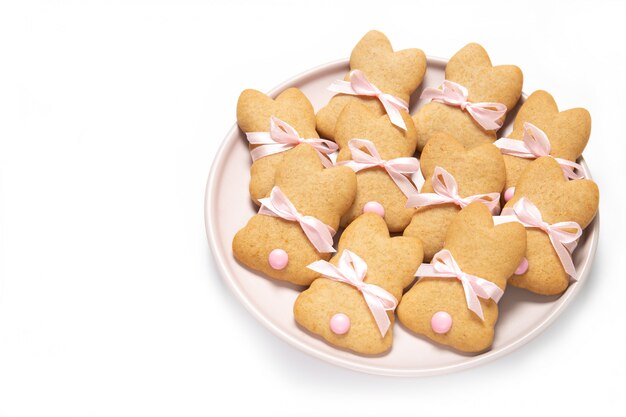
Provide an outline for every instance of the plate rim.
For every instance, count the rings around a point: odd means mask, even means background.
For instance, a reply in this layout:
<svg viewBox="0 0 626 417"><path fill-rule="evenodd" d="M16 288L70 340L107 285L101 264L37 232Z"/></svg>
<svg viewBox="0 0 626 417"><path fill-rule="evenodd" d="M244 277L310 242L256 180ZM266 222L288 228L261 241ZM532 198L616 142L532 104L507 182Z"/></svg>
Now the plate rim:
<svg viewBox="0 0 626 417"><path fill-rule="evenodd" d="M250 314L272 333L290 345L314 357L344 368L375 375L407 377L420 377L446 374L466 370L495 360L523 346L544 332L562 313L578 293L586 281L595 259L599 236L599 209L592 222L584 231L589 234L590 248L587 258L582 267L578 281L571 284L559 298L560 304L538 325L522 337L497 351L488 351L463 362L434 368L416 369L393 369L356 363L318 350L303 341L294 338L286 333L260 312L256 308L230 277L224 260L219 255L216 233L212 233L215 223L210 209L215 199L214 195L217 191L217 172L225 158L225 152L234 142L233 137L238 128L236 121L226 134L219 147L211 164L205 190L204 212L205 228L211 254L217 266L221 278ZM349 58L344 58L310 68L277 85L267 93L269 97L274 97L287 88L309 77L313 73L324 70L328 71L338 67L345 67L349 65ZM445 66L448 60L440 57L427 56L427 65L431 63ZM582 166L587 179L593 179L582 155L578 161ZM522 92L523 98L528 97Z"/></svg>

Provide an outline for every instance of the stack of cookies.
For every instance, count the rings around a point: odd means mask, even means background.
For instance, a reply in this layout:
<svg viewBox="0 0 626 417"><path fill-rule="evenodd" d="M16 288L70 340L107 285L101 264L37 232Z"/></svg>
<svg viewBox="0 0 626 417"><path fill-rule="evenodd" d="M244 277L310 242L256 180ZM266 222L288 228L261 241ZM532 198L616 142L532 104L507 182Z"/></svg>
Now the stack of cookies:
<svg viewBox="0 0 626 417"><path fill-rule="evenodd" d="M581 108L560 111L552 96L543 90L532 93L518 111L508 138L497 135L509 110L514 109L522 93L523 72L514 65L493 66L484 48L470 43L455 54L446 65L445 80L439 88L425 88L419 100L425 103L411 116L408 102L426 74L426 57L420 49L394 50L384 34L372 30L358 42L350 57L350 72L328 88L337 93L317 114L304 93L291 87L273 99L256 90L244 90L238 101L237 120L249 143L252 158L249 192L259 210L233 238L233 254L240 263L266 278L290 282L302 287L292 312L300 327L333 345L366 355L382 354L392 348L395 317L412 333L463 352L482 352L492 345L499 304L508 284L542 295L559 295L578 277L571 256L582 233L597 213L599 197L597 184L585 178L577 161L589 140L591 121L588 111Z"/></svg>

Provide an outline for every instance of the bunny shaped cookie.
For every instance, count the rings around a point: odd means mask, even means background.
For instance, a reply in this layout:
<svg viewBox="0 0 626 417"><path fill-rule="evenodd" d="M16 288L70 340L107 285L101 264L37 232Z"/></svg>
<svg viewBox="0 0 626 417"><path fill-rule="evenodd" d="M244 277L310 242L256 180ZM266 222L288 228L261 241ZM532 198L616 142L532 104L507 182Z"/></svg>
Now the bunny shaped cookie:
<svg viewBox="0 0 626 417"><path fill-rule="evenodd" d="M234 257L244 265L252 269L259 271L272 278L306 286L319 275L306 267L317 260L328 259L334 251L332 238L339 226L340 218L351 207L356 191L356 177L353 171L347 167L324 168L315 149L307 144L301 144L283 155L283 160L276 170L275 185L268 198L261 199L261 208L235 236L232 245Z"/></svg>
<svg viewBox="0 0 626 417"><path fill-rule="evenodd" d="M416 144L416 133L408 112L403 116L407 122L408 130L402 130L391 123L387 115L378 116L360 102L348 103L337 120L335 139L340 148L337 158L338 165L347 164L357 171L357 193L353 206L342 216L341 225L346 226L361 214L366 207L378 207L391 232L401 232L410 222L414 209L406 207L407 194L416 189L407 177L419 170L419 162L413 156Z"/></svg>
<svg viewBox="0 0 626 417"><path fill-rule="evenodd" d="M404 232L404 236L413 236L421 239L424 246L424 259L429 262L435 254L442 249L448 227L460 209L473 201L481 201L491 208L494 214L498 213L500 196L505 180L505 169L502 155L493 145L485 143L468 150L455 138L443 132L439 132L434 134L424 148L421 157L421 167L425 180L419 195L409 198L408 205L417 208Z"/></svg>
<svg viewBox="0 0 626 417"><path fill-rule="evenodd" d="M583 231L591 222L597 213L599 202L599 191L595 182L585 179L568 181L563 175L562 169L557 161L550 157L542 157L530 163L518 181L513 198L507 203L502 213L504 218L510 215L523 222L527 228L527 248L526 252L527 268L509 279L511 285L523 288L542 295L557 295L566 290L571 280L577 280L576 272L570 256L576 245L576 241Z"/></svg>
<svg viewBox="0 0 626 417"><path fill-rule="evenodd" d="M407 49L395 52L386 36L378 31L370 31L360 40L353 50L350 59L350 65L351 73L346 75L345 80L351 82L351 74L358 78L362 78L362 83L369 84L369 90L374 91L378 90L379 95L355 95L339 94L333 97L326 106L317 112L317 130L324 138L335 139L335 126L338 116L347 104L353 102L359 102L368 107L371 111L380 116L387 113L382 101L387 100L388 106L398 102L408 105L410 96L422 82L426 67L426 57L420 49ZM355 84L360 81L356 79L351 83ZM380 93L387 94L382 98ZM360 90L353 93L363 92ZM409 109L400 112L407 112Z"/></svg>
<svg viewBox="0 0 626 417"><path fill-rule="evenodd" d="M565 173L572 172L571 179L580 179L580 173L573 172L578 168L574 163L581 155L589 139L591 128L591 118L589 112L582 108L575 108L558 112L558 107L553 97L547 92L539 90L531 94L521 107L514 121L513 131L506 138L500 139L494 143L502 151L506 168L506 181L505 190L515 186L523 172L533 160L541 156L551 155L559 161ZM522 143L511 141L516 140Z"/></svg>
<svg viewBox="0 0 626 417"><path fill-rule="evenodd" d="M391 348L393 335L394 310L404 288L412 282L414 273L422 259L422 249L419 239L406 237L390 237L384 219L373 213L366 213L355 219L343 232L338 245L338 252L329 263L321 261L309 266L323 276L313 281L310 287L299 295L294 306L295 320L305 329L324 338L330 344L349 349L357 353L370 355L383 353Z"/></svg>
<svg viewBox="0 0 626 417"><path fill-rule="evenodd" d="M416 273L422 278L402 297L397 310L399 321L412 331L434 341L464 352L480 352L491 346L494 335L494 327L498 317L498 302L506 287L507 280L515 270L524 256L526 245L523 225L514 222L495 226L490 212L484 204L475 201L459 212L449 226L443 250L437 253L430 264L423 264Z"/></svg>
<svg viewBox="0 0 626 417"><path fill-rule="evenodd" d="M303 93L295 88L288 88L274 99L258 91L250 89L242 91L237 106L237 121L240 128L248 137L253 158L249 188L252 199L258 204L259 199L268 196L275 183L274 179L276 169L281 162L285 154L302 141L308 142L315 146L321 153L330 153L336 150L336 146L332 142L320 140L316 130L315 115L312 105ZM320 155L322 161L327 157Z"/></svg>
<svg viewBox="0 0 626 417"><path fill-rule="evenodd" d="M434 132L442 131L454 135L467 149L485 143L492 143L496 138L496 131L500 127L506 113L514 107L521 95L523 76L521 71L518 67L511 65L492 66L489 56L482 46L475 43L470 43L457 52L447 63L445 73L446 80L441 89L425 89L422 98L433 98L433 101L426 104L413 116L418 134L418 149L422 150Z"/></svg>

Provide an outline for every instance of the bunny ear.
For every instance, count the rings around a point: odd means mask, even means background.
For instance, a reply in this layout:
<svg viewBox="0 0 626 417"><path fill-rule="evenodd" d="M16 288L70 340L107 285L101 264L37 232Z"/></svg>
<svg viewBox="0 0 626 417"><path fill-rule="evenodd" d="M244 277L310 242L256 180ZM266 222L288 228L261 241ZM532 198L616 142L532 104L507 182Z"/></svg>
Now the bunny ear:
<svg viewBox="0 0 626 417"><path fill-rule="evenodd" d="M237 121L239 126L244 132L265 131L269 131L270 127L270 117L275 107L274 101L264 93L253 89L245 89L240 95L237 104Z"/></svg>
<svg viewBox="0 0 626 417"><path fill-rule="evenodd" d="M275 102L281 104L287 104L292 107L294 106L300 110L303 110L307 112L314 112L313 108L310 102L303 92L296 88L292 87L287 89L282 92L276 97Z"/></svg>
<svg viewBox="0 0 626 417"><path fill-rule="evenodd" d="M453 136L443 132L436 132L431 137L422 151L420 159L420 164L424 177L427 178L431 177L436 166L441 165L443 160L450 155L456 155L465 151L464 146L457 140Z"/></svg>
<svg viewBox="0 0 626 417"><path fill-rule="evenodd" d="M381 32L374 30L367 33L357 44L352 51L350 61L354 68L359 68L362 60L370 58L373 51L381 52L390 54L394 51L388 38Z"/></svg>
<svg viewBox="0 0 626 417"><path fill-rule="evenodd" d="M480 45L476 43L470 43L462 48L451 58L446 66L446 79L451 79L448 75L452 76L458 72L463 70L468 67L475 69L478 68L487 67L487 68L492 66L489 56L485 49Z"/></svg>

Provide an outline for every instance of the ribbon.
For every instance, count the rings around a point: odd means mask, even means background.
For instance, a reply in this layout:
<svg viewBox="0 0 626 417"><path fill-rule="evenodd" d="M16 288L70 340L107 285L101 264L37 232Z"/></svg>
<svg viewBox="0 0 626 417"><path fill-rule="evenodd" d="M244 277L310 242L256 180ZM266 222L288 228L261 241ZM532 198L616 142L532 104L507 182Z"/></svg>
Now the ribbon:
<svg viewBox="0 0 626 417"><path fill-rule="evenodd" d="M565 159L553 157L550 153L551 151L551 144L545 132L529 122L524 122L523 127L524 132L522 141L509 138L501 138L494 142L494 145L500 149L503 154L529 159L535 159L541 157L547 156L551 157L557 161L561 167L567 179L583 179L585 174L576 174L575 169L582 173L582 166L574 162Z"/></svg>
<svg viewBox="0 0 626 417"><path fill-rule="evenodd" d="M274 186L270 194L270 198L264 198L259 200L261 204L258 214L282 218L288 221L298 222L307 237L318 252L325 253L336 252L333 246L333 238L335 230L314 217L300 214L295 207L284 194L278 186Z"/></svg>
<svg viewBox="0 0 626 417"><path fill-rule="evenodd" d="M365 283L364 279L367 273L367 265L364 260L354 253L345 249L339 259L337 266L323 260L316 261L307 266L308 268L321 274L326 278L353 286L362 294L373 316L381 334L384 338L391 324L387 311L393 311L396 307L398 303L396 298L390 293L381 287L371 284Z"/></svg>
<svg viewBox="0 0 626 417"><path fill-rule="evenodd" d="M406 175L411 175L419 171L419 161L413 157L403 157L390 160L383 160L377 150L375 146L371 141L362 139L352 139L347 143L352 155L352 160L340 162L336 164L351 167L355 172L374 167L379 167L384 168L391 178L402 192L408 197L417 193L417 189ZM368 153L359 148L364 148L370 153Z"/></svg>
<svg viewBox="0 0 626 417"><path fill-rule="evenodd" d="M429 99L449 105L459 107L463 110L467 110L471 117L482 127L486 130L497 130L503 125L503 116L507 113L507 108L504 104L492 102L485 102L473 103L468 101L468 90L459 84L451 81L445 80L442 85L441 89L429 87L424 89L420 97L422 99Z"/></svg>
<svg viewBox="0 0 626 417"><path fill-rule="evenodd" d="M408 112L408 103L398 97L385 93L369 82L364 73L360 70L352 70L349 76L350 81L337 80L328 87L328 90L338 93L351 95L375 97L380 101L384 108L392 123L397 126L406 131L407 128L400 112L402 110Z"/></svg>
<svg viewBox="0 0 626 417"><path fill-rule="evenodd" d="M247 140L252 145L261 145L251 150L251 156L253 161L274 154L286 151L302 143L306 143L312 146L318 153L323 164L326 168L330 167L334 164L327 156L338 150L338 145L334 142L328 140L316 138L301 138L295 129L287 123L271 115L270 120L270 132L250 132L246 133Z"/></svg>
<svg viewBox="0 0 626 417"><path fill-rule="evenodd" d="M430 264L421 264L415 275L421 277L446 278L457 278L462 284L468 308L472 311L479 317L484 320L482 308L478 297L488 300L491 299L497 303L503 294L505 292L494 283L482 278L466 273L462 271L449 250L444 249L435 254Z"/></svg>
<svg viewBox="0 0 626 417"><path fill-rule="evenodd" d="M575 281L577 281L577 273L571 255L573 251L576 247L578 238L582 235L582 228L578 223L571 221L552 224L543 221L540 210L527 198L523 197L516 202L512 208L507 208L503 209L501 219L497 220L498 223L503 223L509 221L518 221L527 228L537 228L543 231L547 234L554 249L566 273Z"/></svg>
<svg viewBox="0 0 626 417"><path fill-rule="evenodd" d="M458 187L456 181L453 176L441 167L437 166L434 171L432 178L432 186L435 193L414 193L408 198L406 207L420 207L451 203L463 208L475 201L479 201L487 206L492 214L497 214L499 211L499 205L500 193L494 193L482 194L465 197L461 197L458 193Z"/></svg>

